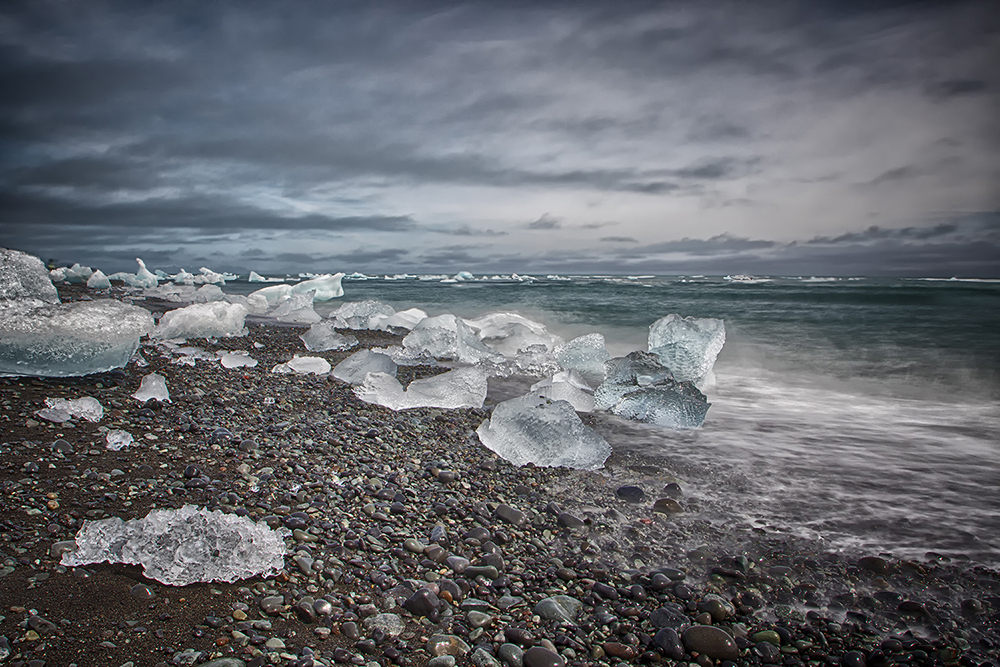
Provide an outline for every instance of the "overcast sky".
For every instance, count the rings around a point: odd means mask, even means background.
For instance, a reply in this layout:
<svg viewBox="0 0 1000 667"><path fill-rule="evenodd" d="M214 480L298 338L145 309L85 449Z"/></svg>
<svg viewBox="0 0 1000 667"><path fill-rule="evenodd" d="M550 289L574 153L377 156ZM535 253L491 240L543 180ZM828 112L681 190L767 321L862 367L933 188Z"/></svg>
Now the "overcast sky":
<svg viewBox="0 0 1000 667"><path fill-rule="evenodd" d="M29 0L0 7L0 245L111 271L134 270L137 255L153 268L284 271L449 272L1000 276L1000 4L996 0L930 3L757 1L637 2L317 2L125 2Z"/></svg>

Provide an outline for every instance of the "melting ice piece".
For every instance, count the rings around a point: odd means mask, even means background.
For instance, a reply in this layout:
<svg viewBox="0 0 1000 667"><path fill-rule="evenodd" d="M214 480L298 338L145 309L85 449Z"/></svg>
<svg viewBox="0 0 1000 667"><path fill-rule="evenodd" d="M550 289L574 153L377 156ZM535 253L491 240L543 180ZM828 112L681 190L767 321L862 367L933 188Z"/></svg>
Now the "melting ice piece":
<svg viewBox="0 0 1000 667"><path fill-rule="evenodd" d="M269 316L274 318L281 322L309 324L319 322L323 319L313 310L313 290L303 293L294 293L287 299L281 302Z"/></svg>
<svg viewBox="0 0 1000 667"><path fill-rule="evenodd" d="M202 266L199 270L199 275L194 276L193 281L194 284L210 284L225 285L225 276L210 269Z"/></svg>
<svg viewBox="0 0 1000 667"><path fill-rule="evenodd" d="M48 272L50 280L54 283L64 281L66 274L66 267L58 267L60 268L53 269Z"/></svg>
<svg viewBox="0 0 1000 667"><path fill-rule="evenodd" d="M327 360L319 357L302 357L295 355L292 360L275 366L271 372L278 373L318 374L326 374L330 372L331 366Z"/></svg>
<svg viewBox="0 0 1000 667"><path fill-rule="evenodd" d="M463 363L474 364L481 362L487 362L502 363L505 359L503 355L480 341L473 329L461 319L456 318L456 358Z"/></svg>
<svg viewBox="0 0 1000 667"><path fill-rule="evenodd" d="M192 296L193 303L207 303L226 300L226 295L218 285L212 284L206 284L196 290Z"/></svg>
<svg viewBox="0 0 1000 667"><path fill-rule="evenodd" d="M561 466L585 470L601 468L612 450L609 444L598 434L582 423L572 405L562 400L550 400L535 392L497 404L490 418L484 421L477 430L481 442L488 448L515 465L522 466L528 463L552 467Z"/></svg>
<svg viewBox="0 0 1000 667"><path fill-rule="evenodd" d="M725 330L724 321L720 319L684 317L676 314L671 314L654 322L650 327L648 339L649 351L658 356L662 364L671 370L674 379L681 381L688 380L698 382L711 371L715 361L725 342Z"/></svg>
<svg viewBox="0 0 1000 667"><path fill-rule="evenodd" d="M315 291L313 298L316 301L324 301L343 296L344 292L341 283L344 273L331 274L322 275L312 279L303 281L291 287L292 292L303 294L311 291Z"/></svg>
<svg viewBox="0 0 1000 667"><path fill-rule="evenodd" d="M262 288L251 293L248 297L262 297L266 300L268 307L272 307L289 298L292 292L292 286L285 284L280 284Z"/></svg>
<svg viewBox="0 0 1000 667"><path fill-rule="evenodd" d="M370 329L381 330L386 331L395 328L411 330L421 321L427 317L427 313L419 308L411 308L406 310L396 312L386 317L376 315L369 319L368 325Z"/></svg>
<svg viewBox="0 0 1000 667"><path fill-rule="evenodd" d="M65 270L64 275L64 281L75 284L85 284L92 277L93 271L90 267L81 266L78 262L71 267Z"/></svg>
<svg viewBox="0 0 1000 667"><path fill-rule="evenodd" d="M611 357L605 347L605 340L602 334L592 333L574 339L556 347L554 351L554 355L562 368L567 370L574 369L578 371L589 381L600 383L605 377L605 362Z"/></svg>
<svg viewBox="0 0 1000 667"><path fill-rule="evenodd" d="M232 295L226 294L225 301L229 303L237 303L243 306L247 309L249 315L263 315L268 309L267 301L264 297L257 295L244 296L242 295Z"/></svg>
<svg viewBox="0 0 1000 667"><path fill-rule="evenodd" d="M192 285L194 284L194 275L187 272L182 268L178 273L174 275L172 279L175 284Z"/></svg>
<svg viewBox="0 0 1000 667"><path fill-rule="evenodd" d="M409 408L404 389L395 377L386 373L374 372L365 375L360 385L354 387L354 392L363 402L379 405L398 411Z"/></svg>
<svg viewBox="0 0 1000 667"><path fill-rule="evenodd" d="M690 381L676 382L669 369L660 364L657 355L636 351L624 357L613 358L607 362L607 379L595 390L594 397L597 408L604 409L630 420L651 423L674 429L695 429L703 424L709 405L705 396Z"/></svg>
<svg viewBox="0 0 1000 667"><path fill-rule="evenodd" d="M366 375L363 382L354 389L356 395L363 401L380 405L396 410L421 407L434 407L452 409L466 407L481 408L486 398L487 384L486 374L476 368L461 368L428 378L411 382L405 391L394 377L384 373L370 373Z"/></svg>
<svg viewBox="0 0 1000 667"><path fill-rule="evenodd" d="M103 408L97 399L90 397L83 397L78 399L47 398L45 401L47 408L37 411L35 414L49 421L60 423L67 421L74 416L80 417L91 422L99 422L103 416Z"/></svg>
<svg viewBox="0 0 1000 667"><path fill-rule="evenodd" d="M560 374L564 377L570 373L577 373L573 371L563 372L531 386L531 390L541 396L554 401L559 400L564 400L571 404L577 412L591 412L595 406L594 398L579 386L573 382L566 379L556 379Z"/></svg>
<svg viewBox="0 0 1000 667"><path fill-rule="evenodd" d="M77 549L63 554L61 565L76 566L104 562L142 565L145 576L167 585L180 586L201 582L231 582L256 576L269 576L282 570L286 549L283 538L288 530L274 531L263 522L257 523L248 518L187 505L179 509L152 510L145 518L126 521L114 518L86 522L75 537Z"/></svg>
<svg viewBox="0 0 1000 667"><path fill-rule="evenodd" d="M251 270L248 278L248 282L269 282L264 277L256 273L255 271Z"/></svg>
<svg viewBox="0 0 1000 667"><path fill-rule="evenodd" d="M383 373L395 377L397 372L397 366L389 356L367 349L363 349L346 358L335 366L332 373L337 379L356 385L362 383L368 373Z"/></svg>
<svg viewBox="0 0 1000 667"><path fill-rule="evenodd" d="M334 321L337 327L355 329L370 329L372 320L376 318L380 320L390 317L395 313L395 309L390 305L374 300L366 300L359 302L346 302L330 315L330 319Z"/></svg>
<svg viewBox="0 0 1000 667"><path fill-rule="evenodd" d="M220 359L221 365L226 368L247 367L257 367L258 361L252 358L245 352L223 353Z"/></svg>
<svg viewBox="0 0 1000 667"><path fill-rule="evenodd" d="M42 261L37 257L22 252L0 248L0 300L17 300L32 299L43 303L54 304L60 303L57 291Z"/></svg>
<svg viewBox="0 0 1000 667"><path fill-rule="evenodd" d="M458 327L456 315L448 314L425 318L416 325L403 339L403 347L417 355L422 354L438 358L455 358L457 351Z"/></svg>
<svg viewBox="0 0 1000 667"><path fill-rule="evenodd" d="M248 331L243 324L248 311L243 305L221 302L195 304L182 308L168 311L164 313L152 335L160 339L183 338L231 337L245 335Z"/></svg>
<svg viewBox="0 0 1000 667"><path fill-rule="evenodd" d="M109 289L111 285L110 281L104 273L100 270L96 270L88 279L86 283L87 287L91 289Z"/></svg>
<svg viewBox="0 0 1000 667"><path fill-rule="evenodd" d="M131 287L142 288L155 288L158 284L158 280L155 274L151 273L147 268L142 259L136 258L139 266L139 271L135 274L125 274L125 284Z"/></svg>
<svg viewBox="0 0 1000 667"><path fill-rule="evenodd" d="M502 312L489 314L467 322L470 326L477 330L479 339L491 348L498 351L508 358L514 358L518 352L534 345L544 345L547 351L551 351L563 340L548 332L545 326L515 313Z"/></svg>
<svg viewBox="0 0 1000 667"><path fill-rule="evenodd" d="M131 396L139 401L145 402L152 399L156 399L162 402L170 402L169 394L164 377L156 373L152 373L143 377L139 389Z"/></svg>
<svg viewBox="0 0 1000 667"><path fill-rule="evenodd" d="M38 300L0 301L0 375L28 375L58 377L87 375L125 366L138 347L140 337L153 329L153 318L147 310L112 300L83 301L66 304L37 306Z"/></svg>
<svg viewBox="0 0 1000 667"><path fill-rule="evenodd" d="M327 320L312 324L309 330L300 336L304 343L307 350L313 351L346 350L358 345L358 339L353 336L342 335L336 332L334 322Z"/></svg>
<svg viewBox="0 0 1000 667"><path fill-rule="evenodd" d="M133 444L134 440L131 434L122 430L111 430L106 435L107 449L113 451L118 451Z"/></svg>

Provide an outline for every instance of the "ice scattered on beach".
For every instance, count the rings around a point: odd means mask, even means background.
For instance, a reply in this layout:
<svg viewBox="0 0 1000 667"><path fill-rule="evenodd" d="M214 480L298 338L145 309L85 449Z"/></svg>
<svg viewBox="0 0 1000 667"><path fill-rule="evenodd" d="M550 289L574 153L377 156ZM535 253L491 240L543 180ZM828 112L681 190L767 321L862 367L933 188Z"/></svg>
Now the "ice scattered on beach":
<svg viewBox="0 0 1000 667"><path fill-rule="evenodd" d="M677 429L693 429L702 425L710 405L704 395L689 381L679 382L674 379L669 369L662 365L655 354L636 351L624 357L613 358L607 362L607 379L595 390L594 397L597 408L607 410L626 419Z"/></svg>
<svg viewBox="0 0 1000 667"><path fill-rule="evenodd" d="M170 402L169 393L163 376L156 373L152 373L143 377L139 389L131 396L136 400L144 402L153 399L163 402Z"/></svg>
<svg viewBox="0 0 1000 667"><path fill-rule="evenodd" d="M322 318L313 308L314 289L303 293L294 293L284 300L268 315L281 322L308 324L321 322Z"/></svg>
<svg viewBox="0 0 1000 667"><path fill-rule="evenodd" d="M313 300L318 301L325 301L343 296L344 292L341 282L345 274L343 273L331 274L322 275L299 283L290 287L293 293L302 294L314 291Z"/></svg>
<svg viewBox="0 0 1000 667"><path fill-rule="evenodd" d="M303 374L326 374L331 371L331 367L328 361L320 357L302 357L295 355L292 360L273 367L272 372L282 374L292 373Z"/></svg>
<svg viewBox="0 0 1000 667"><path fill-rule="evenodd" d="M243 323L248 312L244 305L219 302L195 304L182 308L171 310L163 314L152 336L160 339L183 338L236 337L245 335L247 330Z"/></svg>
<svg viewBox="0 0 1000 667"><path fill-rule="evenodd" d="M113 451L119 451L124 448L131 446L134 442L133 436L128 432L121 430L112 430L106 433L106 449Z"/></svg>
<svg viewBox="0 0 1000 667"><path fill-rule="evenodd" d="M329 317L336 327L355 329L369 329L373 320L379 321L388 319L395 314L395 309L390 305L374 300L367 300L359 302L347 302L343 304L335 311L331 313Z"/></svg>
<svg viewBox="0 0 1000 667"><path fill-rule="evenodd" d="M384 354L367 349L363 349L346 358L334 367L332 373L335 378L351 384L361 384L368 373L383 373L395 377L397 372L397 365L390 357Z"/></svg>
<svg viewBox="0 0 1000 667"><path fill-rule="evenodd" d="M725 342L726 337L724 321L720 319L685 317L675 314L671 314L656 321L650 326L648 340L649 351L659 357L660 362L672 372L674 379L681 381L690 380L698 383L711 372L715 361Z"/></svg>
<svg viewBox="0 0 1000 667"><path fill-rule="evenodd" d="M264 523L256 523L249 518L185 505L179 509L152 510L145 518L123 521L118 517L94 521L87 521L76 535L76 550L63 554L61 565L73 567L103 562L141 565L145 576L167 585L180 586L201 582L232 582L256 576L270 576L283 569L286 550L283 537L288 534L287 529L273 530Z"/></svg>
<svg viewBox="0 0 1000 667"><path fill-rule="evenodd" d="M92 397L84 397L76 399L49 398L45 399L46 408L35 412L36 415L51 422L58 423L64 422L75 416L95 423L100 421L103 416L103 408L99 401Z"/></svg>
<svg viewBox="0 0 1000 667"><path fill-rule="evenodd" d="M414 381L404 390L399 382L389 374L376 372L366 374L362 383L354 388L355 394L363 401L398 410L421 407L434 407L452 409L469 407L481 408L485 400L487 389L487 377L480 369L470 367L453 370L432 377Z"/></svg>
<svg viewBox="0 0 1000 667"><path fill-rule="evenodd" d="M598 333L591 333L571 340L556 347L553 353L560 366L566 370L576 370L589 381L597 383L601 382L605 376L604 364L611 356L606 350L604 336Z"/></svg>
<svg viewBox="0 0 1000 667"><path fill-rule="evenodd" d="M249 356L247 352L240 351L232 352L221 353L220 362L222 366L228 369L240 367L257 367L258 361Z"/></svg>
<svg viewBox="0 0 1000 667"><path fill-rule="evenodd" d="M109 289L111 285L110 281L104 273L100 270L95 270L86 282L86 286L91 289Z"/></svg>
<svg viewBox="0 0 1000 667"><path fill-rule="evenodd" d="M554 467L561 466L585 470L600 469L612 451L610 445L599 435L582 422L571 404L563 400L551 400L542 395L544 388L523 396L499 403L494 408L490 419L485 420L476 431L484 446L519 467L529 463L541 466Z"/></svg>
<svg viewBox="0 0 1000 667"><path fill-rule="evenodd" d="M0 248L0 301L36 300L42 304L56 304L60 303L57 291L42 261L37 257L22 252Z"/></svg>
<svg viewBox="0 0 1000 667"><path fill-rule="evenodd" d="M358 339L353 336L340 334L335 331L335 323L329 320L313 323L308 331L300 336L304 343L307 350L315 352L334 350L346 350L358 345Z"/></svg>

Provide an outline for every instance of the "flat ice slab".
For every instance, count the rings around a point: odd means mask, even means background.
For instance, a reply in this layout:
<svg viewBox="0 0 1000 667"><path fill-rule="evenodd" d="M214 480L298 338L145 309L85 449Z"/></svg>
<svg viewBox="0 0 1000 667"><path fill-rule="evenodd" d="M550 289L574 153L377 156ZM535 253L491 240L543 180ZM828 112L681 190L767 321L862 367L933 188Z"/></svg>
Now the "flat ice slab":
<svg viewBox="0 0 1000 667"><path fill-rule="evenodd" d="M309 330L300 336L307 350L315 352L333 350L346 350L358 345L358 339L353 336L340 334L335 331L335 323L329 320L325 320L311 325Z"/></svg>
<svg viewBox="0 0 1000 667"><path fill-rule="evenodd" d="M383 373L395 377L397 372L397 364L387 355L367 349L363 349L346 358L334 367L332 373L335 378L354 385L361 384L368 373Z"/></svg>
<svg viewBox="0 0 1000 667"><path fill-rule="evenodd" d="M167 585L180 586L201 582L232 582L256 576L269 576L282 570L286 549L283 538L288 531L275 531L263 523L256 523L248 518L186 505L179 509L153 510L144 518L125 521L115 518L86 522L75 537L77 550L64 553L61 564L65 566L79 566L103 562L141 565L145 576Z"/></svg>
<svg viewBox="0 0 1000 667"><path fill-rule="evenodd" d="M572 405L564 400L550 400L541 395L542 389L495 405L491 418L484 421L477 430L477 435L485 446L515 465L522 466L528 463L550 467L566 467L585 470L601 468L612 450L604 438L582 423Z"/></svg>
<svg viewBox="0 0 1000 667"><path fill-rule="evenodd" d="M61 423L67 421L74 416L79 417L91 422L99 422L103 416L103 408L97 399L89 396L76 399L49 398L45 399L46 408L35 412L35 414L42 418L55 423Z"/></svg>
<svg viewBox="0 0 1000 667"><path fill-rule="evenodd" d="M423 407L434 407L452 409L467 407L481 408L485 400L487 389L487 377L479 368L462 368L443 373L432 377L414 381L404 390L396 378L385 373L367 373L362 383L354 388L355 394L363 401L384 406L396 410Z"/></svg>
<svg viewBox="0 0 1000 667"><path fill-rule="evenodd" d="M228 337L244 336L247 332L244 322L248 311L243 305L220 302L195 304L182 308L171 310L164 313L152 335L161 339L186 338Z"/></svg>
<svg viewBox="0 0 1000 667"><path fill-rule="evenodd" d="M677 429L694 429L702 425L710 405L704 395L689 381L679 382L674 379L669 369L660 364L657 355L636 351L624 357L613 358L607 362L607 379L595 390L594 397L597 408L605 409L626 419Z"/></svg>
<svg viewBox="0 0 1000 667"><path fill-rule="evenodd" d="M295 355L292 360L273 367L272 372L279 373L315 374L320 375L329 373L331 369L329 362L321 357L302 357Z"/></svg>
<svg viewBox="0 0 1000 667"><path fill-rule="evenodd" d="M654 322L650 327L648 339L648 347L650 352L657 355L663 365L670 369L675 380L700 382L710 372L719 353L724 345L726 336L724 321L720 319L684 317L676 314L671 314Z"/></svg>

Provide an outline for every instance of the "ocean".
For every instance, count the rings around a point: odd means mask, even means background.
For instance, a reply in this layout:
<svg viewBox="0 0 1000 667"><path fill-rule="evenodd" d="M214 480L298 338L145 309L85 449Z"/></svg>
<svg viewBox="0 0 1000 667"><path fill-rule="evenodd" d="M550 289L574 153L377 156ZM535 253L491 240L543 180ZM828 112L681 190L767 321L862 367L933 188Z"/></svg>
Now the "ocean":
<svg viewBox="0 0 1000 667"><path fill-rule="evenodd" d="M681 433L632 423L607 415L594 424L615 450L643 460L651 470L667 470L680 484L698 519L722 526L739 521L804 540L823 550L890 554L902 558L924 558L929 551L948 559L1000 566L1000 315L1000 281L861 278L776 278L741 280L695 276L554 276L546 278L502 278L443 282L439 279L346 278L344 296L317 310L324 315L344 301L380 300L400 310L419 306L433 316L449 312L468 319L491 312L515 312L545 324L550 331L568 339L591 332L602 333L612 356L645 349L649 325L669 313L724 319L728 338L715 366L715 383L704 390L712 405L702 428ZM501 382L491 384L490 402L513 396L520 389ZM246 294L265 285L238 281L226 284L225 292Z"/></svg>

